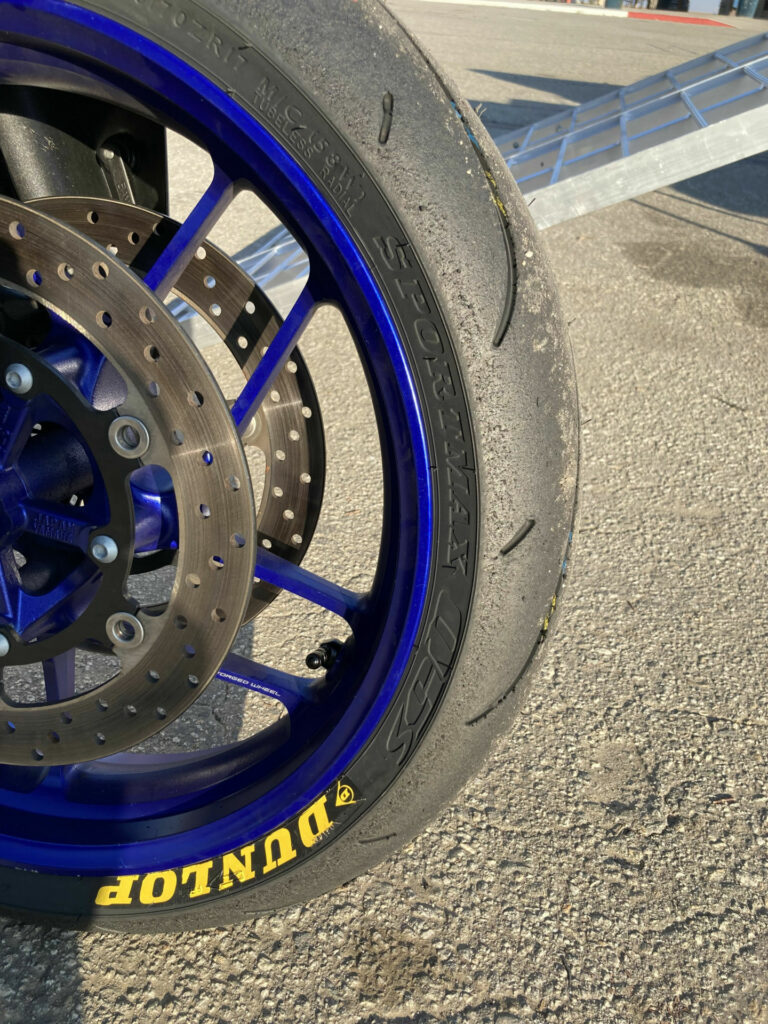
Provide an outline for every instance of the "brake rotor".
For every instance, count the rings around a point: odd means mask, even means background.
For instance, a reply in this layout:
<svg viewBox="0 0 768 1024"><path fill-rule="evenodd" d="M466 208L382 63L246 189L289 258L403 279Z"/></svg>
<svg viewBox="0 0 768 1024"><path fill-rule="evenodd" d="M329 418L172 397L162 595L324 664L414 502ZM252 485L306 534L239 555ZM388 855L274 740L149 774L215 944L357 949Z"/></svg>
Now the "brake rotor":
<svg viewBox="0 0 768 1024"><path fill-rule="evenodd" d="M251 428L243 437L243 444L259 447L266 458L265 481L257 517L258 543L298 565L310 545L322 503L324 484L325 450L321 413L312 380L301 354L295 349L260 409ZM206 240L174 286L173 293L195 310L228 348L246 378L250 377L283 320L246 272L218 248ZM31 203L94 239L143 277L179 226L177 222L154 211L117 201L76 197L50 197ZM280 593L280 589L261 581L255 583L245 619L251 620ZM140 559L155 568L157 560Z"/></svg>
<svg viewBox="0 0 768 1024"><path fill-rule="evenodd" d="M0 337L0 381L10 379L10 364L30 362L31 385L12 402L31 402L48 390L78 423L81 436L93 439L89 453L109 488L111 522L97 532L118 535L124 566L119 582L102 566L94 564L94 592L86 610L55 635L27 640L7 628L1 666L27 664L56 656L89 638L103 645L108 638L120 663L120 673L94 689L54 704L16 706L0 700L0 762L8 764L66 764L103 757L134 745L166 726L193 702L215 674L230 649L251 600L256 531L252 492L245 456L227 404L205 362L167 310L118 259L90 239L39 210L0 197L0 280L18 294L33 298L70 325L102 353L124 381L126 396L113 408L102 412L88 405L79 390L45 361L45 352L21 356L19 343ZM130 477L138 468L158 465L171 477L178 513L178 546L175 583L167 604L154 616L135 604L124 591L133 553ZM135 447L132 435L143 437L147 444ZM119 432L132 423L133 435Z"/></svg>

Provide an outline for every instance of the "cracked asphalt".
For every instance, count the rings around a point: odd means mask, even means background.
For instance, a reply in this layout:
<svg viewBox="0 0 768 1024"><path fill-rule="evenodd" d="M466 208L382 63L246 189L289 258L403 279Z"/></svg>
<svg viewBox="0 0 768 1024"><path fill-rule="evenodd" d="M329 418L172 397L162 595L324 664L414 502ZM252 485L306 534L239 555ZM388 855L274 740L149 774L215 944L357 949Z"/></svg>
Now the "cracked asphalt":
<svg viewBox="0 0 768 1024"><path fill-rule="evenodd" d="M572 1024L768 1023L768 783L766 778L768 591L765 584L768 456L765 390L768 377L768 157L763 155L551 229L546 234L571 328L580 385L583 428L581 522L558 630L524 712L453 806L401 854L348 886L313 903L228 929L169 936L84 935L0 920L0 1021L4 1024L120 1024L124 1022L364 1022L370 1024L509 1024L557 1021ZM395 1L392 8L420 35L495 126L521 124L749 34L762 24L720 29ZM354 441L338 440L356 458Z"/></svg>

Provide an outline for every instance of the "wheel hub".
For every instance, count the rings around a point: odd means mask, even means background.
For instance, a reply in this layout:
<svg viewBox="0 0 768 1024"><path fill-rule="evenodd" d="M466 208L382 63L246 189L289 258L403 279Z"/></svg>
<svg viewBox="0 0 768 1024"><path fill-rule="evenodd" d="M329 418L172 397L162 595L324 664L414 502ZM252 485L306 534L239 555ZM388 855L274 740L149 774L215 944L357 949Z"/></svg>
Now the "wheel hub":
<svg viewBox="0 0 768 1024"><path fill-rule="evenodd" d="M44 560L48 540L73 551L72 568L56 577L55 586L30 595L16 564L12 539L30 523L29 508L8 516L1 549L6 651L2 666L44 662L78 646L112 649L119 659L120 672L99 687L63 701L39 705L13 706L4 696L0 704L0 762L64 764L102 757L135 745L179 715L212 679L231 646L252 595L256 529L247 463L227 405L201 357L164 307L122 263L88 238L38 210L0 198L0 279L20 297L32 298L50 311L52 328L33 338L0 338L0 384L3 380L0 441L10 494L20 480L24 498L40 521L27 552ZM134 516L134 485L148 477L165 479L175 502L176 575L170 598L161 608L143 608L127 591L129 567L145 531L163 534L162 509L154 528ZM27 433L25 424L52 434L58 429L75 436L88 456L92 480L71 507L49 499L45 508L23 472L23 452L45 446ZM9 613L30 606L30 597L46 598L50 605L43 629ZM91 546L94 536L113 540L118 552L110 561ZM19 394L13 365L27 367L34 383ZM51 476L57 494L72 486L71 468ZM90 350L99 359L77 358ZM67 580L64 594L54 591Z"/></svg>
<svg viewBox="0 0 768 1024"><path fill-rule="evenodd" d="M259 448L265 457L265 482L257 514L259 541L265 547L289 561L299 564L309 547L322 503L325 471L325 449L320 408L310 374L300 353L296 349L242 440L246 447ZM246 379L251 375L281 323L278 313L244 270L207 240L173 286L176 295L198 313L228 349ZM179 226L175 221L155 211L111 200L76 197L48 197L32 204L97 241L143 277ZM253 619L276 597L280 590L261 580L255 584L245 619Z"/></svg>

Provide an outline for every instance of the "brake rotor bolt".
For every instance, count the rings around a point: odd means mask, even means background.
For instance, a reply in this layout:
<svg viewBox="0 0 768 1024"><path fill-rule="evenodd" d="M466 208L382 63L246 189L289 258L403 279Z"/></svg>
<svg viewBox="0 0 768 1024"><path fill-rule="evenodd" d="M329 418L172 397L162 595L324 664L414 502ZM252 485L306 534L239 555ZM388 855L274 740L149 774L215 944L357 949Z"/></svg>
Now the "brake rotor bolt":
<svg viewBox="0 0 768 1024"><path fill-rule="evenodd" d="M120 416L112 421L109 428L108 435L111 446L115 452L126 458L135 459L140 458L146 454L150 447L150 435L146 426L137 418L130 416Z"/></svg>
<svg viewBox="0 0 768 1024"><path fill-rule="evenodd" d="M139 619L130 613L116 613L107 618L106 629L108 637L116 648L135 648L141 645L144 639L144 629Z"/></svg>
<svg viewBox="0 0 768 1024"><path fill-rule="evenodd" d="M10 645L9 641L5 635L0 634L0 657L5 657L9 653L10 649Z"/></svg>
<svg viewBox="0 0 768 1024"><path fill-rule="evenodd" d="M13 363L7 369L5 375L5 383L8 389L16 394L25 394L30 391L33 385L33 375L28 367L19 363Z"/></svg>
<svg viewBox="0 0 768 1024"><path fill-rule="evenodd" d="M98 535L92 539L90 546L90 555L97 561L101 563L108 564L113 562L117 559L119 551L117 543L111 537L104 535Z"/></svg>
<svg viewBox="0 0 768 1024"><path fill-rule="evenodd" d="M257 436L261 429L261 421L258 413L256 413L250 421L241 436L242 441L245 442L250 440Z"/></svg>

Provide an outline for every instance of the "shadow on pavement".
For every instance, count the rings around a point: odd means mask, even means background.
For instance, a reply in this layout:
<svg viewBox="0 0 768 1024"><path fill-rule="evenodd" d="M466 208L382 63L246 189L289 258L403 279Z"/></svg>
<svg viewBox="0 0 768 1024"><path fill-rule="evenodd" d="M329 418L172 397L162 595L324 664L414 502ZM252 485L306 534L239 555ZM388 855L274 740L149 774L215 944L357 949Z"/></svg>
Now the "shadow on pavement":
<svg viewBox="0 0 768 1024"><path fill-rule="evenodd" d="M693 206L716 205L740 216L756 220L768 216L768 191L765 186L768 169L768 153L761 153L676 184L674 190L686 198L688 203Z"/></svg>
<svg viewBox="0 0 768 1024"><path fill-rule="evenodd" d="M489 70L476 68L472 71L518 86L521 91L534 91L562 97L567 103L577 105L595 99L619 87L610 83L590 82ZM563 110L566 104L555 103L520 97L507 104L481 100L470 100L475 109L479 104L483 110L483 122L490 128L496 127L508 130L525 126L553 115Z"/></svg>

